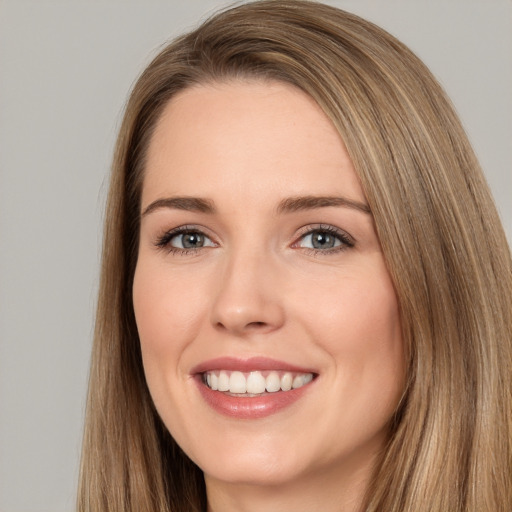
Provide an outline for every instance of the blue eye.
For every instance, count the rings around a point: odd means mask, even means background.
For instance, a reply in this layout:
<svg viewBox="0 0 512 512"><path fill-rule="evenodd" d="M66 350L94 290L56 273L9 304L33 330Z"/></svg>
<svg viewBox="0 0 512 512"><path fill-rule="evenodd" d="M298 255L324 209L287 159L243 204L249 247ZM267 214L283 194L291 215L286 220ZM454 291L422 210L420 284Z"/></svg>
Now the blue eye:
<svg viewBox="0 0 512 512"><path fill-rule="evenodd" d="M206 247L214 247L215 245L210 238L200 231L194 229L184 228L179 228L166 233L157 241L156 245L161 248L165 248L171 251L180 251L185 252L197 250Z"/></svg>
<svg viewBox="0 0 512 512"><path fill-rule="evenodd" d="M203 234L199 232L193 231L189 231L191 232L180 233L173 236L169 241L170 246L182 249L194 249L201 248L207 246L214 246L210 239Z"/></svg>
<svg viewBox="0 0 512 512"><path fill-rule="evenodd" d="M303 247L307 247L317 249L331 249L340 245L341 245L340 239L334 235L325 231L316 230L303 237L302 241L300 245Z"/></svg>
<svg viewBox="0 0 512 512"><path fill-rule="evenodd" d="M322 227L308 231L307 233L302 236L296 244L297 247L319 251L325 251L340 250L354 246L353 240L346 234L332 227L328 226L329 227Z"/></svg>

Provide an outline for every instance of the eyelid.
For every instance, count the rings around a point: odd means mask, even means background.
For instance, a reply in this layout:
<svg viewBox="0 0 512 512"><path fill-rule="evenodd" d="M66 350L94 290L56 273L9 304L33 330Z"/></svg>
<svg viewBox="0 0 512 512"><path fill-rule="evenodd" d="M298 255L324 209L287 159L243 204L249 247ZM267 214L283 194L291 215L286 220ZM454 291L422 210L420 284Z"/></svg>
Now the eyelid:
<svg viewBox="0 0 512 512"><path fill-rule="evenodd" d="M214 238L205 227L198 225L181 225L173 228L165 230L156 236L156 240L154 241L154 245L157 249L180 254L190 254L211 246L200 247L196 248L183 248L175 247L170 245L172 238L181 234L192 233L197 233L202 235L213 243L215 246L218 245Z"/></svg>
<svg viewBox="0 0 512 512"><path fill-rule="evenodd" d="M330 224L319 224L309 224L300 228L294 237L294 241L291 245L292 248L300 249L306 251L316 254L330 254L345 250L354 246L356 241L348 232ZM159 234L154 242L154 246L158 249L179 254L186 254L190 255L207 248L212 247L212 245L194 248L182 248L171 246L170 243L173 237L186 233L199 233L212 242L213 246L218 246L218 243L210 233L210 230L200 225L190 225L188 224L165 230ZM335 247L324 249L300 247L299 242L307 236L317 231L326 232L336 237L341 243Z"/></svg>
<svg viewBox="0 0 512 512"><path fill-rule="evenodd" d="M292 245L293 248L298 248L318 254L319 253L326 253L326 254L345 250L354 246L356 242L355 240L348 232L330 224L324 224L321 223L317 224L310 224L302 227L299 230ZM316 231L326 232L335 236L341 241L341 245L328 249L320 249L301 247L298 245L301 240Z"/></svg>

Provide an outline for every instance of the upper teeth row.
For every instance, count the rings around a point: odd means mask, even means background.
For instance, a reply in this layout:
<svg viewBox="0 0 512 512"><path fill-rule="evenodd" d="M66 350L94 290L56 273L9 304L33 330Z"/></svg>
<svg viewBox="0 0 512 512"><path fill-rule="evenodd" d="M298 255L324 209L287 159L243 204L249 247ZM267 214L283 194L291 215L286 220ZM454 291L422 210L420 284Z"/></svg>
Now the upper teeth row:
<svg viewBox="0 0 512 512"><path fill-rule="evenodd" d="M299 374L288 372L280 374L276 371L272 371L265 377L260 371L253 371L247 374L237 371L231 372L223 370L219 371L210 371L205 374L207 384L211 389L225 392L236 393L260 394L266 392L289 391L289 390L301 387L310 382L313 378L313 373Z"/></svg>

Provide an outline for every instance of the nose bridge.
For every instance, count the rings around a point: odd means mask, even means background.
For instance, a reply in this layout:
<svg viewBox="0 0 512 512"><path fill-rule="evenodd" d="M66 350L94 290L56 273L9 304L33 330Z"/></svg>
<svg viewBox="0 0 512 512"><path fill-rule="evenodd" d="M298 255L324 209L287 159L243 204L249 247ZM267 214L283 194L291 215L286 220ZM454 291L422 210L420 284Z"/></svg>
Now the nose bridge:
<svg viewBox="0 0 512 512"><path fill-rule="evenodd" d="M224 329L238 335L254 331L267 332L274 330L280 327L284 320L284 312L283 305L276 280L278 276L277 263L271 254L260 247L251 244L241 248L228 250L226 256L223 268L218 277L218 289L212 309L212 322L216 328Z"/></svg>

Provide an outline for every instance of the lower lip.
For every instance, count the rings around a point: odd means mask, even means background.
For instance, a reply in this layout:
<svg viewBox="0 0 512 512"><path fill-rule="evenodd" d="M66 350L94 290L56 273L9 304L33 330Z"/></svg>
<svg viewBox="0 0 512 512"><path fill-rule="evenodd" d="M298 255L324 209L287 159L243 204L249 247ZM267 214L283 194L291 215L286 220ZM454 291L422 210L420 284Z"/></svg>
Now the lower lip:
<svg viewBox="0 0 512 512"><path fill-rule="evenodd" d="M203 398L209 406L219 413L226 416L241 419L257 419L266 417L281 411L295 403L307 392L313 381L299 388L288 391L280 391L272 393L267 393L260 396L249 397L233 396L227 394L223 392L215 391L211 389L203 383L201 378L197 378L196 382Z"/></svg>

